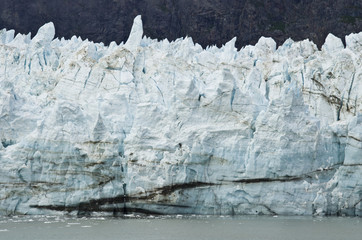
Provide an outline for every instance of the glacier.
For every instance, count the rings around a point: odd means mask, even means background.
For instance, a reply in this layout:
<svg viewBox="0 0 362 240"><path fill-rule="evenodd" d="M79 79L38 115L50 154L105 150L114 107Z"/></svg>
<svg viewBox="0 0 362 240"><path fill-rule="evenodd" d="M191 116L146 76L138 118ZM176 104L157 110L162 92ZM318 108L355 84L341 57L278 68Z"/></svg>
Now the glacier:
<svg viewBox="0 0 362 240"><path fill-rule="evenodd" d="M151 39L144 36L141 17L137 15L127 43L105 45L74 37L70 39L54 39L55 28L52 22L41 27L33 38L3 29L0 34L0 214L74 214L78 215L139 213L152 214L219 214L318 215L362 216L362 32L345 36L346 47L341 40L330 33L320 51L310 40L295 42L289 39L279 48L272 38L261 37L257 44L236 50L234 38L221 47L211 46L204 49L188 37L172 41Z"/></svg>

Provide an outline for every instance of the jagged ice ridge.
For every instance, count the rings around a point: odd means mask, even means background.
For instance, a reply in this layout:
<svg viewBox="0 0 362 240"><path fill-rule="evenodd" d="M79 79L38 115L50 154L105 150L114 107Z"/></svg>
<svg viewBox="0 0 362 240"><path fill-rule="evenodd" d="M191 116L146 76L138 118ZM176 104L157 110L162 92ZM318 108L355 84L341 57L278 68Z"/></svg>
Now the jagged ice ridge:
<svg viewBox="0 0 362 240"><path fill-rule="evenodd" d="M255 46L247 46L238 51L235 47L235 38L220 48L214 46L204 49L189 38L157 41L143 36L142 20L139 15L135 19L128 41L119 45L114 42L107 46L74 37L70 40L54 39L55 29L52 23L45 24L31 40L30 35L14 35L14 30L0 32L0 214L53 214L67 212L72 214L105 213L113 214L128 212L171 214L272 214L295 215L362 215L362 33L347 35L345 48L341 40L330 34L320 51L310 40L295 42L290 39L277 49L273 39L262 37Z"/></svg>

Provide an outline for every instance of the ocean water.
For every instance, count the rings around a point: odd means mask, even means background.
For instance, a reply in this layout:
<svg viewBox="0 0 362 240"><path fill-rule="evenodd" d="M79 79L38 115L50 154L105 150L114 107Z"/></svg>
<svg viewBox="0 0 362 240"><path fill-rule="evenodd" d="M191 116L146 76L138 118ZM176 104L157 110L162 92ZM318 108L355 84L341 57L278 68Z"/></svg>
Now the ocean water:
<svg viewBox="0 0 362 240"><path fill-rule="evenodd" d="M248 240L310 240L314 239L323 240L362 240L362 218L330 217L276 217L254 216L247 217L211 216L183 216L141 217L132 215L125 218L97 217L80 218L61 216L24 216L0 217L0 240L7 240L41 239L68 240L118 239L133 240L214 240L235 240L239 239Z"/></svg>

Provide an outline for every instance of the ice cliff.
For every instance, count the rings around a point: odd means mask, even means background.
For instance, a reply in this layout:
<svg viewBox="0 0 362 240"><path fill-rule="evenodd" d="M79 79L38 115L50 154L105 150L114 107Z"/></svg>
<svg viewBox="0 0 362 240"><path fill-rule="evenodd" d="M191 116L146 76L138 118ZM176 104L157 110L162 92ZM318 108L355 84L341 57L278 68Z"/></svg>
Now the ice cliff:
<svg viewBox="0 0 362 240"><path fill-rule="evenodd" d="M247 46L238 51L235 47L235 37L221 48L213 46L204 49L187 37L171 42L165 40L159 41L143 37L142 21L139 15L135 20L128 41L119 45L112 43L108 46L75 37L69 40L54 39L55 29L52 23L45 24L32 39L30 35L14 35L14 31L0 30L0 214L45 214L63 212L86 214L94 212L107 212L111 214L136 212L156 214L273 214L296 215L362 215L362 33L347 35L345 47L341 40L330 34L320 50L309 40L295 42L290 39L277 49L273 39L262 37L255 46Z"/></svg>

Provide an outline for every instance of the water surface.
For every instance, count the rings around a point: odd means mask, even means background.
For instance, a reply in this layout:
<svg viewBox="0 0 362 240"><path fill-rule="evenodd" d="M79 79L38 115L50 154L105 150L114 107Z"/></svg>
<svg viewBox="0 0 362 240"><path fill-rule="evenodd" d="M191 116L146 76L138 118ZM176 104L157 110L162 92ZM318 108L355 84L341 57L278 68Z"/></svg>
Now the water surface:
<svg viewBox="0 0 362 240"><path fill-rule="evenodd" d="M272 217L254 216L250 217L206 216L170 216L141 218L136 216L131 216L127 218L93 217L83 218L51 216L15 216L13 217L0 217L0 239L22 240L27 239L47 240L51 239L58 240L64 239L69 240L117 239L134 240L204 240L234 240L238 239L253 240L309 240L313 239L324 240L340 240L344 239L353 240L362 240L362 218L342 218L332 217L324 218L302 217Z"/></svg>

